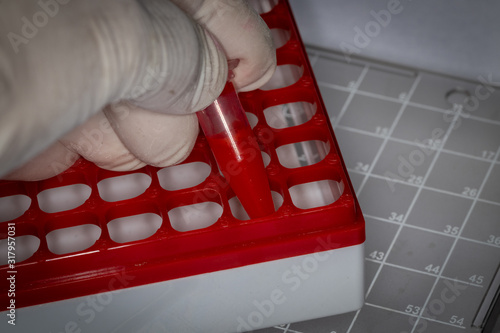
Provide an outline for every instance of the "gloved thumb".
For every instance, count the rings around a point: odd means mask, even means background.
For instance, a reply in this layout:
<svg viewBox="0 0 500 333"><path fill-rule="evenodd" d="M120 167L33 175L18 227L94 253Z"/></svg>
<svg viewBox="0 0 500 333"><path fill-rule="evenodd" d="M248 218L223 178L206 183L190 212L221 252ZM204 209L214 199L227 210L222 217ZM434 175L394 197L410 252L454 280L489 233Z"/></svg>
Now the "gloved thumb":
<svg viewBox="0 0 500 333"><path fill-rule="evenodd" d="M0 176L23 164L46 149L62 136L84 122L107 105L130 99L135 108L175 114L184 114L200 110L212 102L222 90L227 76L226 58L205 31L181 10L169 1L151 0L95 0L63 2L55 1L50 13L39 2L23 0L1 3L0 20L0 30L5 37L0 40ZM196 130L185 134L195 137ZM41 23L40 18L47 19Z"/></svg>

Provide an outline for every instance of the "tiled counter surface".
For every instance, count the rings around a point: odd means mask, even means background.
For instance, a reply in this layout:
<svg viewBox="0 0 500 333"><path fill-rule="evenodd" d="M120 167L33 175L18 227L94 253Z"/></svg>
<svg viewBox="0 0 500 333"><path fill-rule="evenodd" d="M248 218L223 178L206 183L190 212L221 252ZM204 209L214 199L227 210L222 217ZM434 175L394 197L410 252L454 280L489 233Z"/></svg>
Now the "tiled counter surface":
<svg viewBox="0 0 500 333"><path fill-rule="evenodd" d="M341 55L309 48L309 55L344 158L366 219L366 304L360 311L306 322L289 324L258 331L264 333L282 332L297 333L350 333L423 332L435 333L481 332L471 325L500 263L500 90L483 84L487 77L478 77L478 82L468 82L435 74L361 60L346 63Z"/></svg>

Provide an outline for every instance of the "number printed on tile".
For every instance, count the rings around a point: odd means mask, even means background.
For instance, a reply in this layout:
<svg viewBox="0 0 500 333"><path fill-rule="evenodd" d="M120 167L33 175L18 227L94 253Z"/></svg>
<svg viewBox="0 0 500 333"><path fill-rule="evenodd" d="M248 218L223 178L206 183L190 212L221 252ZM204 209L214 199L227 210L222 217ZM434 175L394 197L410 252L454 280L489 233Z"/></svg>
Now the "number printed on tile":
<svg viewBox="0 0 500 333"><path fill-rule="evenodd" d="M450 318L449 323L460 326L463 326L464 320L464 318L459 318L458 316L454 315Z"/></svg>
<svg viewBox="0 0 500 333"><path fill-rule="evenodd" d="M440 266L436 266L431 264L427 266L426 265L425 270L430 273L438 274L440 270Z"/></svg>
<svg viewBox="0 0 500 333"><path fill-rule="evenodd" d="M385 127L377 126L375 131L377 135L384 137L388 136L389 134L389 128Z"/></svg>
<svg viewBox="0 0 500 333"><path fill-rule="evenodd" d="M490 151L484 150L482 152L482 158L489 160L493 160L495 156L495 152L494 151Z"/></svg>
<svg viewBox="0 0 500 333"><path fill-rule="evenodd" d="M391 212L390 217L389 215L389 220L392 221L402 222L404 219L404 214L399 214L395 212Z"/></svg>
<svg viewBox="0 0 500 333"><path fill-rule="evenodd" d="M410 175L407 181L408 181L408 183L416 185L421 185L423 182L423 176L417 176L413 174L411 175Z"/></svg>
<svg viewBox="0 0 500 333"><path fill-rule="evenodd" d="M464 187L463 193L461 194L469 197L473 197L477 196L478 192L478 188Z"/></svg>
<svg viewBox="0 0 500 333"><path fill-rule="evenodd" d="M458 103L453 103L453 111L456 112L461 112L463 109L463 105Z"/></svg>
<svg viewBox="0 0 500 333"><path fill-rule="evenodd" d="M385 253L384 252L380 251L374 251L369 254L369 257L375 260L382 261L385 255Z"/></svg>
<svg viewBox="0 0 500 333"><path fill-rule="evenodd" d="M470 282L476 284L480 285L482 284L484 280L484 276L480 275L472 275L469 279L469 281L472 281Z"/></svg>
<svg viewBox="0 0 500 333"><path fill-rule="evenodd" d="M440 139L428 139L423 141L424 144L427 145L428 148L437 150L441 148L442 144L442 140Z"/></svg>
<svg viewBox="0 0 500 333"><path fill-rule="evenodd" d="M445 230L444 228L444 233L452 235L457 235L459 232L460 228L457 226L446 225Z"/></svg>
<svg viewBox="0 0 500 333"><path fill-rule="evenodd" d="M492 244L499 246L500 246L500 236L490 235L489 236L487 242L487 243Z"/></svg>
<svg viewBox="0 0 500 333"><path fill-rule="evenodd" d="M367 173L370 167L370 165L369 164L365 164L361 162L357 162L355 168L356 171Z"/></svg>
<svg viewBox="0 0 500 333"><path fill-rule="evenodd" d="M405 311L406 313L415 314L413 315L418 315L420 313L421 307L410 304L406 307Z"/></svg>

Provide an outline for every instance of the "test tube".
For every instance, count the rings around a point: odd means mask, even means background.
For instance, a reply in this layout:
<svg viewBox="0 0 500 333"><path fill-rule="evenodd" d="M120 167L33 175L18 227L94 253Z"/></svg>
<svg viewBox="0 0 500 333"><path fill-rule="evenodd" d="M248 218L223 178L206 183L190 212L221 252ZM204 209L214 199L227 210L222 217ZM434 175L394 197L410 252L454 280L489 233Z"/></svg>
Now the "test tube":
<svg viewBox="0 0 500 333"><path fill-rule="evenodd" d="M275 211L267 175L259 147L252 129L249 124L234 87L229 80L220 96L212 104L202 111L197 112L199 122L220 169L250 218L258 218L270 215Z"/></svg>

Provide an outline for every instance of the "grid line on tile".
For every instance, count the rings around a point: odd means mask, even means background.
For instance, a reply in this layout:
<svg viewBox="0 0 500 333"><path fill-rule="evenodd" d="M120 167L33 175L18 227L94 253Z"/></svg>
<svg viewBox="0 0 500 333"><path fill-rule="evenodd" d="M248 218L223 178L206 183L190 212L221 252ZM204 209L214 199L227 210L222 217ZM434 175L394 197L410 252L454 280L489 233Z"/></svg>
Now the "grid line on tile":
<svg viewBox="0 0 500 333"><path fill-rule="evenodd" d="M429 276L436 277L437 277L437 274L424 271L407 267L400 265L386 262L385 265L387 266L396 268L404 270ZM457 282L461 283L480 288L482 288L485 286L454 278L443 276L440 278L445 279L450 281ZM378 260L369 258L365 258L365 261L369 261L375 263L379 263L382 261Z"/></svg>
<svg viewBox="0 0 500 333"><path fill-rule="evenodd" d="M370 293L383 267L387 260L392 249L402 230L406 223L406 221L416 202L442 150L438 150L434 156L420 186L419 186L409 207L391 243L390 244L386 254L383 259L380 266L377 271L365 295L367 297ZM442 144L440 148L444 146L450 134L454 127L456 121L460 115L460 109L455 115L446 132L442 140ZM414 83L407 98L410 99L418 84L420 76L417 76L416 82L417 84ZM396 120L389 131L388 136L392 134L395 126ZM387 138L382 145L388 141ZM397 115L400 117L402 113ZM372 163L375 164L376 160ZM381 153L381 150L378 151ZM346 332L349 333L350 331ZM366 182L366 176L365 179Z"/></svg>
<svg viewBox="0 0 500 333"><path fill-rule="evenodd" d="M400 103L404 101L404 99L400 99L375 93L364 91L357 89L356 94L361 95L366 97L370 97L381 100ZM350 92L352 89L348 87L341 86L339 85L326 82L323 82L319 81L319 85L337 90L346 92Z"/></svg>
<svg viewBox="0 0 500 333"><path fill-rule="evenodd" d="M495 245L494 243L490 243L469 238L461 236L455 235L449 233L441 232L436 230L430 229L423 227L414 225L406 224L405 227L437 234L444 236L451 237L458 237L459 239L471 242L496 248L500 248L500 245ZM400 225L401 223L402 222L393 221L386 218L379 217L367 214L364 214L364 216L370 218L389 223L396 225ZM477 202L480 202L479 198Z"/></svg>
<svg viewBox="0 0 500 333"><path fill-rule="evenodd" d="M335 129L339 123L349 106L359 87L367 73L369 69L369 65L365 65L362 71L354 84L349 90L349 95L346 100L342 108L336 118L332 123L332 128Z"/></svg>
<svg viewBox="0 0 500 333"><path fill-rule="evenodd" d="M439 281L442 274L452 254L460 236L471 215L474 208L477 202L477 198L480 194L486 183L493 169L494 161L498 160L498 157L500 153L500 146L497 150L495 157L490 166L478 190L478 193L471 206L460 228L457 236L454 241L440 270L424 304L415 324L411 332L409 333L414 333L417 324L419 320L421 320L424 309L426 308L428 304L436 286Z"/></svg>
<svg viewBox="0 0 500 333"><path fill-rule="evenodd" d="M378 138L383 138L386 137L374 132L371 132L360 129L355 128L345 125L338 125L337 128L351 132L365 135ZM457 156L462 157L468 158L489 163L493 160L465 153L447 149L442 148L442 152ZM430 150L436 151L437 149L433 147L428 147L421 144L421 143L403 139L391 137L388 139L392 142L402 143L417 147L424 148ZM500 161L495 161L495 164L499 164Z"/></svg>
<svg viewBox="0 0 500 333"><path fill-rule="evenodd" d="M463 202L470 204L470 199L474 203L488 203L496 206L500 206L500 202L490 200L479 197L481 192L478 193L474 196L470 196L460 193L459 189L454 192L437 188L434 185L440 186L431 182L430 175L434 167L441 153L446 153L446 156L453 155L456 159L467 158L476 161L475 163L480 163L484 162L484 172L488 169L490 174L492 169L500 164L497 155L493 160L491 157L487 158L479 153L475 155L458 151L444 147L449 138L451 133L455 130L459 121L469 119L478 121L482 124L477 124L478 128L484 124L496 126L500 126L500 121L473 114L465 114L458 108L453 108L450 103L450 109L444 108L442 103L437 106L431 104L434 100L425 100L423 104L421 97L418 102L411 100L416 98L413 90L411 94L407 93L404 99L396 97L397 95L386 96L380 93L370 92L369 84L365 84L360 78L359 72L360 68L367 72L363 75L369 76L372 69L378 70L378 63L374 61L361 59L354 59L348 64L344 62L342 56L329 51L321 50L313 48L309 48L309 52L315 63L320 58L326 61L325 66L329 66L329 61L332 61L332 66L336 63L343 63L358 68L356 74L352 75L355 72L350 72L348 79L352 82L356 82L356 85L352 84L346 86L320 81L318 83L321 87L330 88L325 90L328 93L335 94L335 91L341 92L343 97L348 94L349 98L343 103L341 108L342 117L337 117L332 123L335 129L344 130L355 134L350 134L346 133L350 137L356 138L355 133L365 135L369 141L372 138L377 138L376 145L372 151L377 153L368 170L354 170L354 165L348 168L349 173L355 175L358 180L359 188L357 194L360 195L367 181L373 179L386 180L390 180L395 183L409 186L414 189L417 189L412 201L402 221L392 221L386 218L365 214L365 217L398 225L397 231L392 240L388 238L384 246L389 246L382 260L378 260L367 257L365 259L367 263L372 263L373 270L371 274L375 276L370 277L371 281L367 281L370 285L369 291L373 287L378 277L384 266L394 269L398 269L405 270L409 276L414 276L414 274L422 274L433 277L429 281L429 283L424 290L418 290L419 293L423 293L422 298L426 297L425 290L432 296L433 290L428 290L431 286L435 288L432 282L448 280L474 287L476 287L470 290L478 290L476 294L485 291L485 283L479 284L468 281L463 281L457 278L453 278L443 275L445 265L441 265L442 268L436 273L424 271L420 271L416 269L395 264L386 261L391 253L395 251L394 246L395 243L400 237L401 230L412 229L428 232L436 235L447 236L446 238L452 237L453 242L448 241L449 245L453 244L457 244L458 240L463 240L465 248L474 244L485 245L491 248L500 248L499 245L462 236L465 224L465 219L462 215L457 222L463 222L460 226L460 234L447 233L443 231L428 229L427 227L432 227L432 225L423 226L407 224L408 217L415 205L417 199L430 191L463 199L469 199ZM430 165L427 170L422 182L416 184L401 178L395 179L390 179L386 176L372 173L376 168L377 161L384 150L388 150L387 142L392 142L402 144L407 144L413 147L424 147L433 150L432 159ZM429 147L425 144L427 141L420 142L416 141L415 142L395 137L393 137L395 127L398 125L399 118L408 107L418 108L438 113L450 115L453 120L450 124L449 118L443 126L441 121L439 124L443 130L447 128L444 137L440 137L441 140L439 145ZM387 122L391 120L392 124L389 128L390 130L382 135L379 133L371 132L355 128L348 125L340 124L341 120L350 114L352 105L351 100L357 96L362 96L381 100L387 102L402 104L404 103L405 108L400 108L395 119L394 117L383 119ZM342 333L354 331L358 332L359 327L357 321L363 320L368 325L370 320L364 312L360 315L361 310L354 313L353 319L349 319L345 324L345 328L340 330ZM434 322L448 326L452 332L469 331L466 327L442 321L432 318L427 318L425 313L420 312L418 315L411 315L422 323L424 321ZM370 303L366 303L369 307L410 315L403 311L394 310L374 303L379 303L379 301L370 300ZM417 74L411 87L416 89L415 81L419 80L422 85L428 73L422 70L411 72ZM458 249L453 246L447 253L442 253L442 259L446 256L445 262L451 267L452 263L451 254ZM396 77L402 73L394 73L389 70L388 79L390 81L392 77ZM417 322L409 321L413 328L413 332L418 332ZM408 84L405 89L410 86L411 79L405 78L405 84ZM313 326L306 331L310 333L314 331ZM359 113L360 110L355 110L362 116L364 116L363 112ZM448 82L451 78L445 78L444 82ZM468 215L469 217L473 207L470 208ZM428 332L434 332L436 330L429 329ZM488 199L496 200L496 196ZM413 198L409 195L408 202ZM372 91L382 91L379 88ZM488 149L494 151L493 146ZM438 121L438 116L433 117ZM475 153L476 149L469 152ZM390 327L387 327L387 331L390 331ZM424 104L430 101L429 105ZM481 179L478 179L478 186ZM426 193L421 191L426 189ZM465 207L464 215L467 211ZM375 288L379 288L378 283ZM417 90L420 91L421 85ZM378 81L373 84L379 84ZM356 76L357 80L353 81ZM378 149L376 147L381 144ZM379 264L378 267L374 264ZM368 296L369 290L366 294ZM361 87L364 89L359 89Z"/></svg>
<svg viewBox="0 0 500 333"><path fill-rule="evenodd" d="M406 107L409 100L413 94L417 87L421 76L417 75L405 99L405 102L401 106L396 117L393 121L386 137L379 148L376 155L373 160L368 171L363 180L359 188L356 192L358 196L359 196L367 180L372 173L374 167L381 155L388 141L388 139L394 130ZM371 290L383 266L396 239L399 234L401 227L400 227L397 232L387 252L382 261L380 266L377 271L365 295L366 298ZM350 333L351 330L361 310L358 310L355 315L346 333Z"/></svg>
<svg viewBox="0 0 500 333"><path fill-rule="evenodd" d="M382 306L366 302L365 301L365 305L381 309L388 311L397 313L402 314L413 317L417 317L417 315L398 310L397 310ZM424 318L424 320L426 320L439 323L450 326L462 329L465 329L465 327L456 325L446 322L430 318ZM416 327L416 323L415 326L413 327Z"/></svg>
<svg viewBox="0 0 500 333"><path fill-rule="evenodd" d="M303 333L303 332L295 330L290 329L290 324L286 324L286 326L285 327L275 326L273 328L277 329L282 331L282 333Z"/></svg>
<svg viewBox="0 0 500 333"><path fill-rule="evenodd" d="M396 98L375 93L361 90L357 89L356 94L359 95L369 97L381 100L402 103L403 99ZM452 109L446 109L430 105L420 103L412 101L408 101L408 106L416 107L424 109L431 111L442 113L448 113ZM471 114L466 115L468 116L462 115L463 118L475 120L493 125L500 125L500 121L490 119L478 116ZM322 86L341 91L346 92L350 92L352 89L348 87L341 86L339 85L321 81L318 81L319 86Z"/></svg>
<svg viewBox="0 0 500 333"><path fill-rule="evenodd" d="M450 109L445 109L425 104L423 104L415 102L410 102L411 107L412 106L417 107L431 111L439 112L442 113L446 113L450 111ZM461 116L465 119L471 119L486 123L493 125L500 125L500 121L498 121L486 118L473 115L463 115Z"/></svg>
<svg viewBox="0 0 500 333"><path fill-rule="evenodd" d="M452 196L471 200L475 200L475 199L479 202L487 203L493 205L500 206L500 202L493 201L478 197L477 195L473 197L462 194L457 192L453 192L429 186L423 185L423 189L439 193L446 194ZM378 179L390 181L394 183L402 184L408 186L417 188L421 186L421 185L416 184L396 179L390 179L384 176L379 175L375 174L372 174L371 177ZM362 175L366 175L366 173L355 169L348 168L348 172L356 173ZM495 164L499 163L497 161ZM370 216L365 214L364 214L366 216Z"/></svg>
<svg viewBox="0 0 500 333"><path fill-rule="evenodd" d="M384 140L378 150L359 188L356 192L358 195L361 194L363 188L366 183L367 179L369 178L372 173L374 167L380 157L386 146L388 141L399 121L402 115L408 104L408 102L417 87L421 77L422 76L418 75L412 85L409 92L399 110L388 131L387 136L384 137Z"/></svg>

